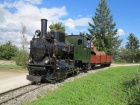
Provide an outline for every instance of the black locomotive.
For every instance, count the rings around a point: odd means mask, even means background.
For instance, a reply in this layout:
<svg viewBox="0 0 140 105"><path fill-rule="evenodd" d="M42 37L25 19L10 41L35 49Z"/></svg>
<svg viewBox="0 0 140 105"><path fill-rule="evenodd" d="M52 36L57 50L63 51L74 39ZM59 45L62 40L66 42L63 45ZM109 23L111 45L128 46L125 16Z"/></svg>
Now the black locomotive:
<svg viewBox="0 0 140 105"><path fill-rule="evenodd" d="M108 60L107 55L105 59L107 60L103 62L94 62L93 58L93 56L95 60L96 54L97 53L91 53L91 48L86 48L85 41L86 38L84 36L76 35L70 35L66 36L65 33L58 31L54 30L47 33L47 20L45 19L41 19L41 30L42 31L38 30L35 32L36 36L32 38L32 39L30 42L30 52L29 56L28 67L29 75L27 75L27 79L31 81L38 82L40 82L46 80L52 82L65 78L68 74L78 73L80 69L88 69L86 68L92 69L90 68L95 66L93 65L99 64L106 65L111 63L112 59Z"/></svg>
<svg viewBox="0 0 140 105"><path fill-rule="evenodd" d="M70 72L75 72L71 70L75 69L74 68L73 55L73 48L74 46L70 44L66 44L65 41L65 33L58 31L52 31L48 33L46 33L47 31L47 20L45 19L41 19L41 33L38 29L35 33L36 35L36 39L34 36L30 42L30 50L29 61L28 65L29 75L27 75L27 78L28 80L38 82L42 80L55 81L60 79L65 78L69 71Z"/></svg>

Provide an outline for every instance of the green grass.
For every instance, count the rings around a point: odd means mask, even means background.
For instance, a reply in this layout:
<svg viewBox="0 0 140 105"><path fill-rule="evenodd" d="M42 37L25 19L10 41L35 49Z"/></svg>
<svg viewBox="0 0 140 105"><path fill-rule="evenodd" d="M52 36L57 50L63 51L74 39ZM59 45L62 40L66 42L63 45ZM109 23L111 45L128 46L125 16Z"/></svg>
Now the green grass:
<svg viewBox="0 0 140 105"><path fill-rule="evenodd" d="M66 83L62 86L59 88L55 90L50 92L43 97L40 98L36 100L31 103L28 104L31 105L140 105L140 100L139 102L140 96L140 66L133 66L129 67L120 67L110 68L107 70L95 73L96 74L90 74L89 76L83 77L72 82Z"/></svg>
<svg viewBox="0 0 140 105"><path fill-rule="evenodd" d="M23 67L22 66L14 65L0 65L0 69L23 69Z"/></svg>

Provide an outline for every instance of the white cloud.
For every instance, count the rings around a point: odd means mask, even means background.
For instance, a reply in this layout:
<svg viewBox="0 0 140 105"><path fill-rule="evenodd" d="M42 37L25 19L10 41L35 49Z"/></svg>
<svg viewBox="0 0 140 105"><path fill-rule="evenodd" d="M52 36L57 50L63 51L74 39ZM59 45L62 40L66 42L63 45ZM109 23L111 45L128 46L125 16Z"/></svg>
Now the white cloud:
<svg viewBox="0 0 140 105"><path fill-rule="evenodd" d="M26 2L28 3L35 4L41 4L42 0L21 0Z"/></svg>
<svg viewBox="0 0 140 105"><path fill-rule="evenodd" d="M20 32L22 28L22 23L25 27L26 25L27 32L26 36L29 42L33 36L36 29L40 29L41 25L41 21L39 21L43 18L45 18L49 20L48 23L48 27L52 22L52 21L56 22L61 21L61 18L67 15L66 7L64 6L63 6L59 8L53 7L55 8L40 8L33 4L40 4L41 2L41 0L32 0L34 1L28 0L19 0L14 2L10 2L11 1L9 0L9 2L4 2L3 4L0 4L0 23L3 23L1 24L0 25L0 44L3 44L8 41L12 41L11 42L19 47L21 47L20 44ZM17 10L13 12L12 9Z"/></svg>
<svg viewBox="0 0 140 105"><path fill-rule="evenodd" d="M89 18L83 18L75 19L70 18L66 20L62 20L61 18L67 16L68 14L65 6L59 7L47 8L43 7L39 7L36 5L41 4L42 0L5 0L3 4L1 2L0 7L0 44L3 44L8 41L12 41L11 42L19 47L21 47L20 40L20 32L22 28L22 23L25 27L26 26L27 31L26 32L26 36L28 40L28 42L30 41L34 34L35 30L40 29L41 25L41 21L39 21L43 18L48 19L48 26L54 22L63 22L63 24L65 24L67 30L65 30L69 32L67 33L72 33L77 34L77 33L86 31L85 27L89 26L88 25L88 21L89 22L92 20ZM48 29L49 31L49 28Z"/></svg>
<svg viewBox="0 0 140 105"><path fill-rule="evenodd" d="M82 17L81 13L80 15L79 13L78 17Z"/></svg>
<svg viewBox="0 0 140 105"><path fill-rule="evenodd" d="M125 34L124 30L120 29L118 29L117 34L117 36L121 36Z"/></svg>
<svg viewBox="0 0 140 105"><path fill-rule="evenodd" d="M91 18L81 18L76 20L75 19L75 24L78 26L87 26L89 24L87 23L91 21Z"/></svg>
<svg viewBox="0 0 140 105"><path fill-rule="evenodd" d="M4 2L4 6L11 7L19 7L23 4L41 4L42 2L42 0L5 0Z"/></svg>
<svg viewBox="0 0 140 105"><path fill-rule="evenodd" d="M75 30L75 27L78 26L83 26L81 27L85 26L88 26L88 22L92 21L91 20L90 18L82 18L74 20L70 18L69 19L65 21L65 26L69 27L70 30Z"/></svg>
<svg viewBox="0 0 140 105"><path fill-rule="evenodd" d="M75 26L74 19L73 21L70 17L66 22L65 20L65 26L69 27L70 29L71 30L75 30Z"/></svg>

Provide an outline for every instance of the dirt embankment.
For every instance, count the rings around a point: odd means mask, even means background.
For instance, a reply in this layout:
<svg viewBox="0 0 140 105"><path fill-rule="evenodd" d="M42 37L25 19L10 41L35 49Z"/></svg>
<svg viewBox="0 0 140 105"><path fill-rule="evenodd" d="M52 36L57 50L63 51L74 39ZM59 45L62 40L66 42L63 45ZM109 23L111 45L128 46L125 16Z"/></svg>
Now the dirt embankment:
<svg viewBox="0 0 140 105"><path fill-rule="evenodd" d="M15 62L16 61L10 61L4 60L0 60L0 65L16 65Z"/></svg>

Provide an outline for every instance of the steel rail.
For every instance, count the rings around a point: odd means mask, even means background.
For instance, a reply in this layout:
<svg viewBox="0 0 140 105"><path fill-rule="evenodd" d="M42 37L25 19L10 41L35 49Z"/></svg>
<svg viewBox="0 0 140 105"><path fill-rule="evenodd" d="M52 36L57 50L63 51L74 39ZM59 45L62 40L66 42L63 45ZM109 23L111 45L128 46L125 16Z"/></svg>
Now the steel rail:
<svg viewBox="0 0 140 105"><path fill-rule="evenodd" d="M0 95L0 105L7 102L17 98L26 94L30 92L40 88L47 85L46 82L45 84L37 85L37 87L30 89L26 91L26 90L23 92L18 94L18 93L15 95L11 97L6 97L8 98L4 97L6 98L4 99L1 98L13 92L15 92L19 90L19 89L23 89L28 87L29 85L29 87L33 85L29 84L25 86L21 87L8 91L1 94ZM2 100L2 101L1 102L1 100Z"/></svg>

